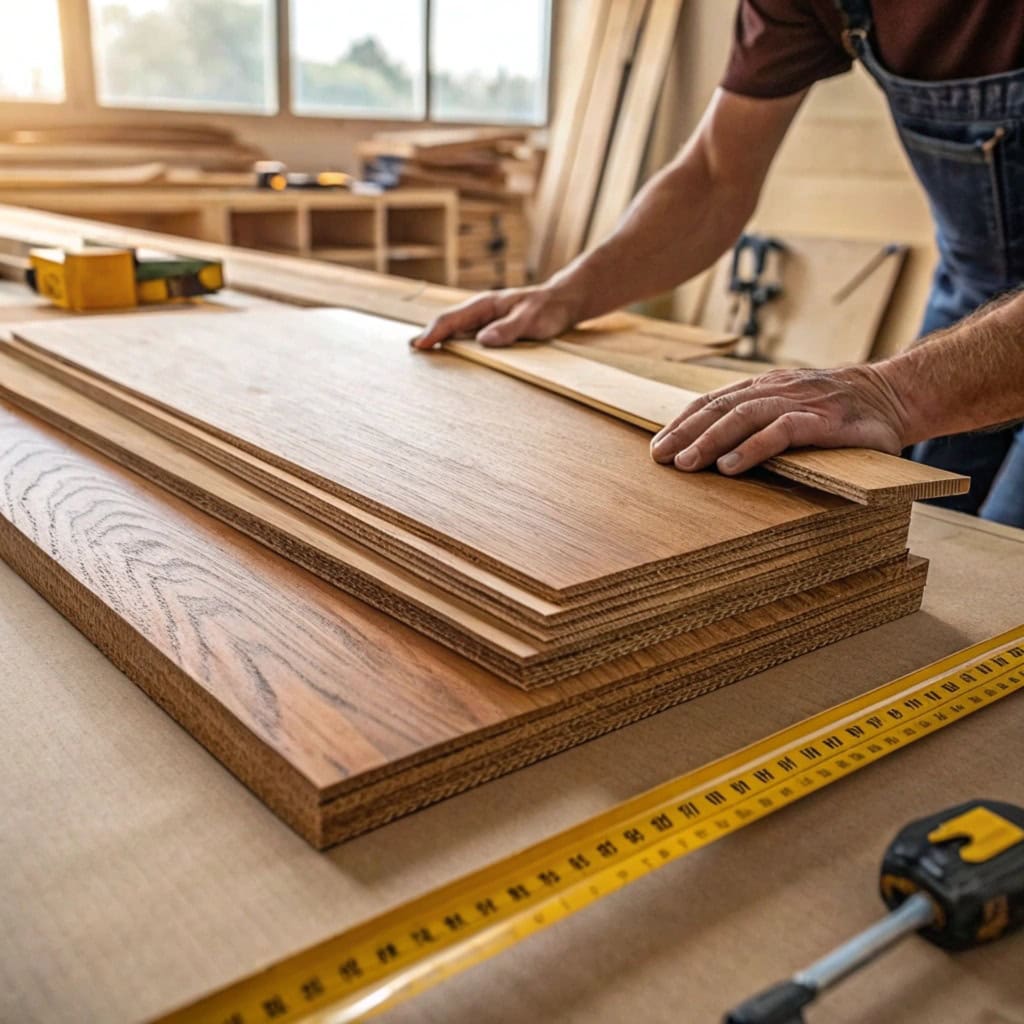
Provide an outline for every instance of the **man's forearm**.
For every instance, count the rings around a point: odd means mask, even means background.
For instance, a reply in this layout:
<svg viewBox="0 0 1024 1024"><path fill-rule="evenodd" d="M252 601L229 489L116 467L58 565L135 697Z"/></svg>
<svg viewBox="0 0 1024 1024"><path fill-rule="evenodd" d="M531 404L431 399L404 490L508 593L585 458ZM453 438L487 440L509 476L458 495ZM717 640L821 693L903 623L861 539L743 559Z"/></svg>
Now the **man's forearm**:
<svg viewBox="0 0 1024 1024"><path fill-rule="evenodd" d="M886 386L891 389L905 413L904 443L912 443L933 437L981 429L1024 419L1024 294L1018 293L998 302L911 349L873 367Z"/></svg>
<svg viewBox="0 0 1024 1024"><path fill-rule="evenodd" d="M755 100L717 90L699 126L681 153L639 192L614 233L599 246L575 260L552 278L546 287L561 293L569 305L577 305L582 320L663 292L703 271L733 244L753 212L772 159L802 101L803 93L772 100Z"/></svg>
<svg viewBox="0 0 1024 1024"><path fill-rule="evenodd" d="M614 233L602 244L575 260L551 279L550 287L580 296L581 319L587 319L668 290L708 268L736 240L751 212L756 196L731 194L729 187L715 181L697 145L651 180L634 200Z"/></svg>

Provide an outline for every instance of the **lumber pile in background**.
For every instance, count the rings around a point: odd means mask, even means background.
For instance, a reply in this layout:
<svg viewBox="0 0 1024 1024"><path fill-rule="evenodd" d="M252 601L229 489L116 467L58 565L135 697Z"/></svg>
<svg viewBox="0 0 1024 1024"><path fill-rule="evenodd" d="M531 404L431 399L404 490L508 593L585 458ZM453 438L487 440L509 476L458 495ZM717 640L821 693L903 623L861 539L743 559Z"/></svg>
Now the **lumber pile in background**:
<svg viewBox="0 0 1024 1024"><path fill-rule="evenodd" d="M551 129L548 151L534 206L529 266L536 279L543 279L606 236L613 228L635 192L675 36L683 0L598 0L581 6L585 17L573 63L566 70L567 81Z"/></svg>
<svg viewBox="0 0 1024 1024"><path fill-rule="evenodd" d="M365 178L387 187L449 187L457 190L460 196L458 285L463 288L486 289L521 285L527 282L526 253L528 238L527 203L535 191L542 154L531 144L527 130L496 128L468 128L464 129L429 129L379 133L357 146Z"/></svg>
<svg viewBox="0 0 1024 1024"><path fill-rule="evenodd" d="M213 172L249 172L254 162L265 155L258 149L242 142L230 130L205 124L173 125L147 122L135 124L89 124L40 129L20 129L0 134L0 170L11 172L18 170L28 177L42 173L43 178L56 176L59 171L77 171L87 169L101 176L100 169L121 169L120 178L114 184L134 183L140 175L151 175L146 181L152 181L153 165Z"/></svg>
<svg viewBox="0 0 1024 1024"><path fill-rule="evenodd" d="M540 155L529 143L529 133L526 129L484 128L426 129L379 133L357 145L357 150L365 178L387 187L399 185L447 187L456 189L466 197L499 200L528 197L535 191Z"/></svg>

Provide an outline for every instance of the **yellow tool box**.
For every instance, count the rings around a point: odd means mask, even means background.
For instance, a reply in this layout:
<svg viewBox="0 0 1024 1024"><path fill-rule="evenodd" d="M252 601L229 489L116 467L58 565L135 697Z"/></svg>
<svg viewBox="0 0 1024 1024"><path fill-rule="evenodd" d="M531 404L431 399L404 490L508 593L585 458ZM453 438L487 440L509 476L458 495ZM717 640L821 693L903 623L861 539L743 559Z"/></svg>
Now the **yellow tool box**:
<svg viewBox="0 0 1024 1024"><path fill-rule="evenodd" d="M54 248L39 248L30 250L26 281L37 293L63 308L76 312L128 308L143 304L159 304L214 293L224 286L223 266L220 262L180 258L128 249L89 246L77 251Z"/></svg>

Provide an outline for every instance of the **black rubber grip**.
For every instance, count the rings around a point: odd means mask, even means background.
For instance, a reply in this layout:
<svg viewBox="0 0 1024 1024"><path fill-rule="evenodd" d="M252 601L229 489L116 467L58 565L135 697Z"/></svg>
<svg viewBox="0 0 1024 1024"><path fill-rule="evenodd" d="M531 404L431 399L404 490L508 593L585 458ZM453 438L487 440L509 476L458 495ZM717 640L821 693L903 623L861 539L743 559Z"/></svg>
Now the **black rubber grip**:
<svg viewBox="0 0 1024 1024"><path fill-rule="evenodd" d="M778 984L753 997L726 1015L723 1024L803 1024L802 1009L816 998L816 991L793 980L789 980Z"/></svg>

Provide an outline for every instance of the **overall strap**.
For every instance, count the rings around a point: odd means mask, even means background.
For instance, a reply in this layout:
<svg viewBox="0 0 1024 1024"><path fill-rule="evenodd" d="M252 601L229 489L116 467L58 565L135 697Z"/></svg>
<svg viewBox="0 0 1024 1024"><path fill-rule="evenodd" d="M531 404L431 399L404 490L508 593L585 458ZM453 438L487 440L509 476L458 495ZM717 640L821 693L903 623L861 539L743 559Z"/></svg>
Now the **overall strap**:
<svg viewBox="0 0 1024 1024"><path fill-rule="evenodd" d="M858 40L866 40L871 27L872 18L869 0L833 0L843 18L844 26L842 41L845 49L852 57L856 58L860 55L856 44Z"/></svg>

